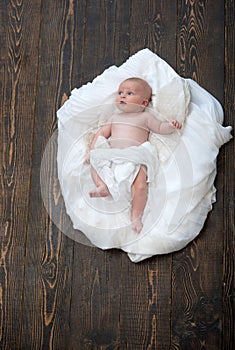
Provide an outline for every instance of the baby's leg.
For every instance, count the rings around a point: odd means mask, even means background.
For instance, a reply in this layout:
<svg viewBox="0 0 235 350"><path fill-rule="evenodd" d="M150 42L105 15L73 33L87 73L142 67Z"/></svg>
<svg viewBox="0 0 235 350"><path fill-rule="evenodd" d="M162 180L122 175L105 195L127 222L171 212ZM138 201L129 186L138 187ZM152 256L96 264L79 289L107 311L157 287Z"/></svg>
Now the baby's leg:
<svg viewBox="0 0 235 350"><path fill-rule="evenodd" d="M136 177L132 185L132 208L131 217L132 225L132 229L138 233L142 230L143 225L142 221L142 217L145 207L147 200L148 189L147 182L146 169L142 166L141 165L139 172Z"/></svg>
<svg viewBox="0 0 235 350"><path fill-rule="evenodd" d="M89 192L90 197L106 197L110 195L110 193L107 186L106 185L103 181L99 176L93 167L91 167L91 172L92 178L96 186L97 187L93 190Z"/></svg>

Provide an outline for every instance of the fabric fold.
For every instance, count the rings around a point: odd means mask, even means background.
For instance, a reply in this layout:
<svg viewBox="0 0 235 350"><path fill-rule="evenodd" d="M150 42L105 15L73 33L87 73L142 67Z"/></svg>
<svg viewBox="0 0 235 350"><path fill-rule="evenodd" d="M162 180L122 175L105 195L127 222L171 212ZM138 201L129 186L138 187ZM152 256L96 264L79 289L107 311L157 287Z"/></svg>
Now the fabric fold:
<svg viewBox="0 0 235 350"><path fill-rule="evenodd" d="M139 170L140 166L145 166L147 174L147 182L153 182L157 173L158 161L152 145L148 142L138 146L133 146L122 149L113 149L109 147L108 142L109 141L100 135L96 143L96 147L91 153L90 163L107 186L114 200L118 200L122 195L131 192L131 186Z"/></svg>

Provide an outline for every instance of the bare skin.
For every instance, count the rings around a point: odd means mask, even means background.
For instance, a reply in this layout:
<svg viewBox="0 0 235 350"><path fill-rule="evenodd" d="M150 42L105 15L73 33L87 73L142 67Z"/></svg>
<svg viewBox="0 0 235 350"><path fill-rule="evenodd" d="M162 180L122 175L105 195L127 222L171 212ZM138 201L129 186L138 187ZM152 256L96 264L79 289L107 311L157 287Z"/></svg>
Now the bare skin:
<svg viewBox="0 0 235 350"><path fill-rule="evenodd" d="M95 149L95 144L98 137L102 136L108 139L112 148L123 148L140 145L148 140L150 131L161 134L171 134L176 130L181 128L181 124L176 120L169 122L161 122L149 113L145 111L145 107L148 105L151 94L151 90L148 84L144 85L145 81L135 81L130 79L125 81L120 85L117 96L116 101L118 107L121 112L113 115L104 126L102 126L96 134L91 144L90 150ZM139 234L143 228L142 217L147 200L148 189L147 182L146 170L142 165L132 185L132 206L131 215L132 229ZM108 188L92 167L91 174L96 188L89 193L90 197L105 197L110 195ZM85 160L89 163L89 154Z"/></svg>
<svg viewBox="0 0 235 350"><path fill-rule="evenodd" d="M146 179L147 181L146 170L142 165L132 185L132 209L131 216L132 228L135 232L140 233L143 227L142 218L142 217L145 207L147 200L148 189Z"/></svg>
<svg viewBox="0 0 235 350"><path fill-rule="evenodd" d="M98 175L96 171L91 166L91 172L92 178L96 186L97 187L93 190L89 192L90 197L106 197L110 195L110 193L107 186L106 185L103 181Z"/></svg>

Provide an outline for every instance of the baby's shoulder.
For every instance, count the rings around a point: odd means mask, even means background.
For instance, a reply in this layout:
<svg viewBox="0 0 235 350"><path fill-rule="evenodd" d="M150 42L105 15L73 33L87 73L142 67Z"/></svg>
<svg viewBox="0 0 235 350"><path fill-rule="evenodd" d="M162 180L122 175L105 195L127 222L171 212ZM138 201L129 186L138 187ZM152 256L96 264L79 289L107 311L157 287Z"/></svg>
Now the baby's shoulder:
<svg viewBox="0 0 235 350"><path fill-rule="evenodd" d="M144 111L143 114L143 118L147 119L146 120L150 119L155 118L153 114L148 111Z"/></svg>
<svg viewBox="0 0 235 350"><path fill-rule="evenodd" d="M143 115L147 116L151 116L152 114L150 111L146 110L145 110L141 113L143 113Z"/></svg>

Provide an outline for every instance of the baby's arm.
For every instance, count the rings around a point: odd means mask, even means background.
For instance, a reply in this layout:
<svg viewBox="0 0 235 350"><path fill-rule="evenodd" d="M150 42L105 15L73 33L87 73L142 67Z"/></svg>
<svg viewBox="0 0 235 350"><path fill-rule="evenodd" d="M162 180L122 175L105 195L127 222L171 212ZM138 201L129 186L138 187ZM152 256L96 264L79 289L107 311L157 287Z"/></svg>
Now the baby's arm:
<svg viewBox="0 0 235 350"><path fill-rule="evenodd" d="M183 125L176 120L173 120L169 122L168 121L164 122L161 121L157 119L150 114L148 114L147 117L147 125L148 129L156 133L163 134L170 134L174 132L175 130L180 129L181 129L182 126Z"/></svg>
<svg viewBox="0 0 235 350"><path fill-rule="evenodd" d="M111 135L111 121L108 121L107 124L103 125L97 132L91 142L90 147L89 145L89 150L86 156L85 163L89 163L90 161L90 151L95 148L95 144L99 136L104 136L102 137L109 138Z"/></svg>

